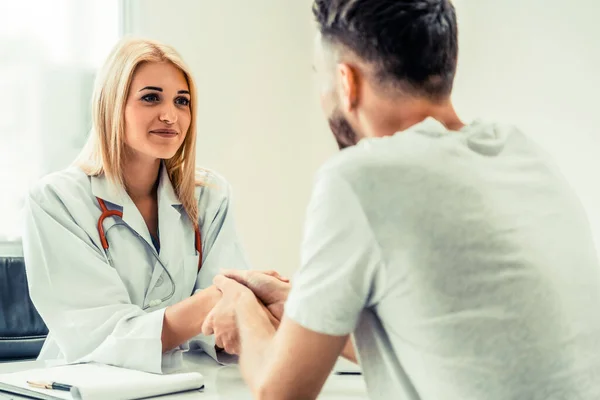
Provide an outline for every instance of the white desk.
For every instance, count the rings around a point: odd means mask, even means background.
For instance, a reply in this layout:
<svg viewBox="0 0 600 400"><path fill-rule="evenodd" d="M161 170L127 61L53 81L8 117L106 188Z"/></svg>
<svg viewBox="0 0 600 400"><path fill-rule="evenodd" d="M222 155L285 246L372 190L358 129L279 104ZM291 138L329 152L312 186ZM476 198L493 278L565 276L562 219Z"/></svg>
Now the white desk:
<svg viewBox="0 0 600 400"><path fill-rule="evenodd" d="M184 357L184 370L189 371L197 371L204 375L205 381L205 387L203 391L158 397L162 400L231 400L252 399L251 393L242 379L238 366L222 366L203 353L186 353ZM338 375L332 374L325 384L319 399L326 400L363 400L368 399L364 382L362 375ZM43 367L43 365L35 361L27 361L23 362L0 363L0 373L16 372L28 369ZM15 400L22 398L14 395ZM0 394L0 399L4 398Z"/></svg>

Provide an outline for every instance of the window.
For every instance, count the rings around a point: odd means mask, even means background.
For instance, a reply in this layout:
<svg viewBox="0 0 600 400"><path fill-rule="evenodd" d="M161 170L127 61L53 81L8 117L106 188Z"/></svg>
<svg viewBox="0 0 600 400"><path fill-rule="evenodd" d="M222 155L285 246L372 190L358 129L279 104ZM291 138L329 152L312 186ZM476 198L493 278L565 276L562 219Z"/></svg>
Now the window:
<svg viewBox="0 0 600 400"><path fill-rule="evenodd" d="M121 34L122 0L8 0L0 3L0 15L5 16L0 27L0 142L0 227L0 254L4 255L8 252L19 252L22 229L22 205L30 186L42 176L68 166L80 150L87 137L90 127L90 101L95 73Z"/></svg>

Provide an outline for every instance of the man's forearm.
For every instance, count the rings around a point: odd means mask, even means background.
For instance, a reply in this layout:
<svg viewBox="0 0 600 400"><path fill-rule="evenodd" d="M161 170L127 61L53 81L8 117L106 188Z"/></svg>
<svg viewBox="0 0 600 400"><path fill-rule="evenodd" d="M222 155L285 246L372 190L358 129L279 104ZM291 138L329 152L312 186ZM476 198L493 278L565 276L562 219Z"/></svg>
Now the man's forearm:
<svg viewBox="0 0 600 400"><path fill-rule="evenodd" d="M202 332L202 325L206 317L221 297L221 293L216 287L211 286L178 303L168 307L165 311L163 322L162 338L163 352L170 350L174 348Z"/></svg>
<svg viewBox="0 0 600 400"><path fill-rule="evenodd" d="M268 373L268 358L269 354L268 349L271 347L276 328L273 321L279 321L274 318L270 319L268 313L254 297L240 299L236 308L238 324L240 331L241 348L240 365L243 374L253 393L255 393L260 387L265 378L265 374Z"/></svg>

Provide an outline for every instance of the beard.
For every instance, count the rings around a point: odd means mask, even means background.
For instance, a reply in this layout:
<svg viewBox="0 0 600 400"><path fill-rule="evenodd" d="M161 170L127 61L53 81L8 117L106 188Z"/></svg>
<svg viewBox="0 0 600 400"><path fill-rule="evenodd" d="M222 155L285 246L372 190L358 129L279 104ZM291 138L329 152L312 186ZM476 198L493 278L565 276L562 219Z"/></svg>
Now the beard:
<svg viewBox="0 0 600 400"><path fill-rule="evenodd" d="M334 112L332 116L328 120L330 128L337 143L340 150L342 150L348 147L356 145L359 141L359 137L356 132L351 126L345 117L339 112Z"/></svg>

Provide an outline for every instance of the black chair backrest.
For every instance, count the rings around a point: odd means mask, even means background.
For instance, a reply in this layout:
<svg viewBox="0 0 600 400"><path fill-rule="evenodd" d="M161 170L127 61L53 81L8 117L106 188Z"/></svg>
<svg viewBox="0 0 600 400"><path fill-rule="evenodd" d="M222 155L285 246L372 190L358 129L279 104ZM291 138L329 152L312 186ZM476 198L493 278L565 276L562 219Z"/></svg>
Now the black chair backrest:
<svg viewBox="0 0 600 400"><path fill-rule="evenodd" d="M37 357L48 333L48 329L30 299L24 261L23 257L0 257L0 360L7 360Z"/></svg>

